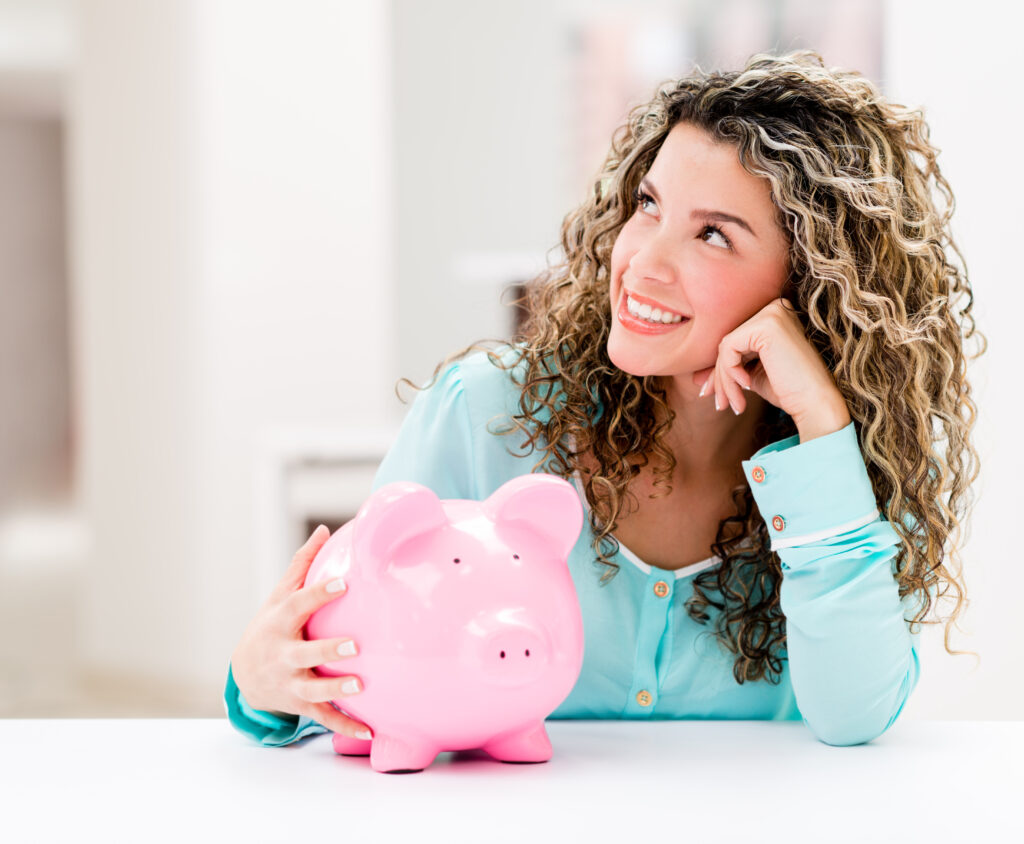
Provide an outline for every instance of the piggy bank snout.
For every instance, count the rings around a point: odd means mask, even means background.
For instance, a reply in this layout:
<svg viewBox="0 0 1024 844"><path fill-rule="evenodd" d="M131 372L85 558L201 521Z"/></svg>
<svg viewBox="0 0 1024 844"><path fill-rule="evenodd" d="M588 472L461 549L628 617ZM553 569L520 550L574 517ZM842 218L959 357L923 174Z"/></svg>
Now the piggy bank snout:
<svg viewBox="0 0 1024 844"><path fill-rule="evenodd" d="M470 645L472 667L480 673L481 678L485 684L507 687L525 686L539 681L543 678L551 659L551 646L549 638L539 626L526 622L504 623L496 619L489 624L483 634L472 638Z"/></svg>

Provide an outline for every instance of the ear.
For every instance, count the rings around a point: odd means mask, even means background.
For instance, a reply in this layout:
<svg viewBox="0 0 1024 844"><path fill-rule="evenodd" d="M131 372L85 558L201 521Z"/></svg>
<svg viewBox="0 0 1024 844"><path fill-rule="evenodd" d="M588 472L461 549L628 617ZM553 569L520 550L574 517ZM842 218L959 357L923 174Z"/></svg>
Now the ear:
<svg viewBox="0 0 1024 844"><path fill-rule="evenodd" d="M352 541L354 558L359 566L369 573L379 568L391 558L399 545L446 524L447 518L439 498L430 488L411 481L398 481L381 486L363 505L354 520Z"/></svg>
<svg viewBox="0 0 1024 844"><path fill-rule="evenodd" d="M574 487L566 481L551 474L533 473L512 479L504 484L482 503L482 509L496 525L505 524L523 525L549 540L555 553L563 560L567 558L578 538L583 524L584 514L579 497Z"/></svg>

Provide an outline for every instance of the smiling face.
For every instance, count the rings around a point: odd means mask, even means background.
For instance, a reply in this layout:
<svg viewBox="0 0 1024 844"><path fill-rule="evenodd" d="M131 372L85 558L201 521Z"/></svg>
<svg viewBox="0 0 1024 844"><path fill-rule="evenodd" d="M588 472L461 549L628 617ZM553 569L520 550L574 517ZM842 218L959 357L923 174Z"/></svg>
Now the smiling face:
<svg viewBox="0 0 1024 844"><path fill-rule="evenodd" d="M688 394L693 384L684 375L715 365L720 339L781 295L789 271L788 239L776 221L769 183L744 171L734 146L718 143L703 129L681 122L669 132L638 191L643 194L634 215L623 225L612 250L610 287L612 319L607 349L615 366L634 375L676 375ZM656 326L640 323L626 315L626 292L637 294L639 301L689 317L678 323Z"/></svg>

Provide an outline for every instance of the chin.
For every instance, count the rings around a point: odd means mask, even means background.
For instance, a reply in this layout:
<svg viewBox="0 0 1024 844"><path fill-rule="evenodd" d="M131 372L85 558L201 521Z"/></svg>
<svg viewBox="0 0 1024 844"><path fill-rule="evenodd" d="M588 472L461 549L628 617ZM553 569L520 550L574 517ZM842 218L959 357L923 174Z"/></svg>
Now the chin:
<svg viewBox="0 0 1024 844"><path fill-rule="evenodd" d="M665 363L663 355L653 355L631 343L627 340L622 342L616 337L614 328L607 341L606 350L611 363L620 370L637 377L656 375L671 375L675 368Z"/></svg>

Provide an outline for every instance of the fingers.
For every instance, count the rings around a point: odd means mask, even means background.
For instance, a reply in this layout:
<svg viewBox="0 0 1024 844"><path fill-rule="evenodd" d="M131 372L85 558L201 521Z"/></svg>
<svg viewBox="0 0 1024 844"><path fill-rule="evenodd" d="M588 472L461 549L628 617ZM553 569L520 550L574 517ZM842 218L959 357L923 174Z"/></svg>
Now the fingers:
<svg viewBox="0 0 1024 844"><path fill-rule="evenodd" d="M294 646L286 658L288 665L294 669L310 669L318 666L354 656L358 654L358 645L350 638L333 638L329 639L304 641Z"/></svg>
<svg viewBox="0 0 1024 844"><path fill-rule="evenodd" d="M290 564L281 580L275 589L279 597L302 587L309 569L318 552L331 536L329 529L321 524L313 532L303 545L296 551Z"/></svg>
<svg viewBox="0 0 1024 844"><path fill-rule="evenodd" d="M729 406L738 415L746 409L746 400L743 395L743 389L749 389L752 382L750 375L742 365L726 368L717 365L707 377L706 388L701 388L704 396L714 396L716 410L723 410Z"/></svg>
<svg viewBox="0 0 1024 844"><path fill-rule="evenodd" d="M713 384L712 378L714 373L714 369L710 369L701 377L699 374L695 375L695 381L700 387L698 394L698 398L702 398L708 394L708 391Z"/></svg>
<svg viewBox="0 0 1024 844"><path fill-rule="evenodd" d="M741 414L745 408L746 404L745 399L742 394L742 389L737 380L740 376L736 372L737 369L742 369L742 367L729 367L724 373L722 377L724 390L729 404L736 415Z"/></svg>
<svg viewBox="0 0 1024 844"><path fill-rule="evenodd" d="M716 366L715 375L715 396L716 410L724 410L729 406L737 416L741 411L743 400L740 394L740 389L730 375L726 374L721 366Z"/></svg>
<svg viewBox="0 0 1024 844"><path fill-rule="evenodd" d="M312 675L307 678L297 679L292 682L292 690L298 699L311 703L319 703L356 695L362 692L363 688L361 680L353 675L346 675L334 677L321 677Z"/></svg>
<svg viewBox="0 0 1024 844"><path fill-rule="evenodd" d="M301 582L320 549L331 535L329 529L321 524L313 532L303 545L296 551L287 573L292 575Z"/></svg>
<svg viewBox="0 0 1024 844"><path fill-rule="evenodd" d="M718 376L718 386L721 391L721 400L717 402L719 409L724 409L728 404L738 416L746 407L746 400L743 395L743 390L751 388L751 380L744 366L743 354L730 339L733 335L727 335L720 344L718 357L716 361L716 372ZM751 352L747 354L753 359L757 355Z"/></svg>
<svg viewBox="0 0 1024 844"><path fill-rule="evenodd" d="M367 731L372 739L373 732L368 726L357 721L340 712L329 703L314 703L304 707L300 714L310 717L333 732L339 733L352 738L366 740L368 736L357 734L361 731Z"/></svg>
<svg viewBox="0 0 1024 844"><path fill-rule="evenodd" d="M288 629L297 630L303 626L311 615L319 608L347 593L347 585L342 578L331 578L305 587L298 588L285 599L282 608Z"/></svg>

